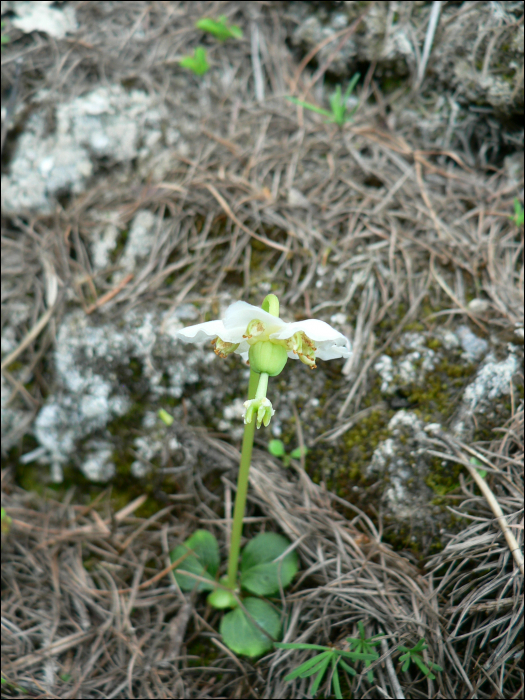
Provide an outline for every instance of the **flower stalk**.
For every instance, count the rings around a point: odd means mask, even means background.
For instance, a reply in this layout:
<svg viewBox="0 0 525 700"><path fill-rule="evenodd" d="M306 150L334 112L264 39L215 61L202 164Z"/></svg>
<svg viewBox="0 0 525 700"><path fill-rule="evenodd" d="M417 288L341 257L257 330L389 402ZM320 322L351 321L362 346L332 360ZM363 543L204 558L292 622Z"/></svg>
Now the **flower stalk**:
<svg viewBox="0 0 525 700"><path fill-rule="evenodd" d="M251 460L254 438L255 420L245 423L237 488L232 526L228 564L227 585L230 589L235 590L237 578L242 530L245 510ZM248 402L257 399L265 399L268 385L268 374L263 373L258 374L251 369L250 374L248 393ZM279 317L279 301L275 295L268 295L264 300L262 308L273 316Z"/></svg>
<svg viewBox="0 0 525 700"><path fill-rule="evenodd" d="M254 439L255 421L245 424L241 456L232 526L228 564L227 585L230 589L235 590L236 586L242 530L246 501L249 477L249 472ZM259 376L252 369L250 376L248 394L248 401L255 398L259 380Z"/></svg>
<svg viewBox="0 0 525 700"><path fill-rule="evenodd" d="M244 519L244 512L246 508L246 495L248 491L248 482L253 446L253 439L255 431L255 421L251 420L248 424L245 419L244 432L242 440L241 463L239 467L239 477L237 481L237 493L235 497L235 505L233 511L233 519L230 546L230 552L228 556L228 578L227 587L234 590L237 583L237 572L239 568L239 555L241 548L242 527ZM256 399L265 399L268 388L268 375L264 373L258 374L251 369L250 374L250 381L248 385L248 403ZM269 294L263 301L262 309L279 319L279 299L273 294ZM258 428L261 425L257 415Z"/></svg>

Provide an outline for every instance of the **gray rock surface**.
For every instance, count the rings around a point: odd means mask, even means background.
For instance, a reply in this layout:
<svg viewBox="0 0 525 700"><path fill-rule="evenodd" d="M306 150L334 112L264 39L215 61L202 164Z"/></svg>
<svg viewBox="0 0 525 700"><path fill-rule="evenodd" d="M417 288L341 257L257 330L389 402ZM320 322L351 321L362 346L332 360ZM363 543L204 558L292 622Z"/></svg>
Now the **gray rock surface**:
<svg viewBox="0 0 525 700"><path fill-rule="evenodd" d="M154 104L152 98L140 90L126 91L120 84L96 89L87 94L57 105L48 104L46 91L41 91L34 100L34 110L27 122L9 166L9 173L2 176L2 206L5 213L18 213L25 210L51 213L56 195L71 193L82 193L102 158L113 165L129 165L134 158L151 154L155 146L162 138L161 123L166 114L166 108ZM49 129L49 122L56 122L56 128Z"/></svg>
<svg viewBox="0 0 525 700"><path fill-rule="evenodd" d="M446 360L457 375L457 367L477 367L476 371L463 387L458 405L449 425L422 421L415 412L408 409L397 410L388 425L389 437L379 444L367 469L367 477L378 476L387 481L383 499L387 514L395 518L396 522L435 524L439 510L431 504L435 494L428 484L432 471L431 458L428 454L427 431L442 428L447 429L463 440L471 440L480 421L492 418L496 424L495 414L509 398L511 384L517 373L524 351L512 343L507 346L505 359L498 360L485 339L478 337L468 326L460 325L455 331L439 329L434 333L405 333L393 346L394 356L382 355L374 366L381 379L381 392L387 400L402 403L396 396L427 385L435 370ZM452 401L453 391L449 394L445 380L437 402ZM439 347L431 350L427 343L434 338L440 341Z"/></svg>

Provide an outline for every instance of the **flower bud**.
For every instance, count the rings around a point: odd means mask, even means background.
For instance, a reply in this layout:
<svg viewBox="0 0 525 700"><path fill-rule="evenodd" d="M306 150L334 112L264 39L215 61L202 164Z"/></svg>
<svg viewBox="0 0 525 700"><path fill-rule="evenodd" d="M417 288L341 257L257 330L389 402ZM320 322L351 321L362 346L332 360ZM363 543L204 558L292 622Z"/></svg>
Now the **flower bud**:
<svg viewBox="0 0 525 700"><path fill-rule="evenodd" d="M269 341L259 341L252 345L249 350L249 356L250 368L258 374L265 373L272 377L280 374L284 367L288 358L286 349L281 345L276 344Z"/></svg>

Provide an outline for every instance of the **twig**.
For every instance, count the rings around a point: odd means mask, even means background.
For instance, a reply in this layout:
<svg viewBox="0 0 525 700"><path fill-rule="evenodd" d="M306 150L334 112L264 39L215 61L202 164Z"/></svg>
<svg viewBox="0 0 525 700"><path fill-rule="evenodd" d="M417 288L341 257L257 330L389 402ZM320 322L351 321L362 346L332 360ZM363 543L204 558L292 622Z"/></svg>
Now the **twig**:
<svg viewBox="0 0 525 700"><path fill-rule="evenodd" d="M432 47L435 33L438 25L441 9L442 2L439 0L433 2L428 25L424 46L423 53L418 69L417 79L414 88L415 91L419 88L424 78L426 68Z"/></svg>
<svg viewBox="0 0 525 700"><path fill-rule="evenodd" d="M382 653L387 655L385 658L385 663L388 674L396 700L404 700L405 697L402 690L395 672L394 666L389 652L389 648L386 639L382 638L381 641L381 645Z"/></svg>
<svg viewBox="0 0 525 700"><path fill-rule="evenodd" d="M26 335L18 347L3 360L0 367L2 370L12 364L16 359L38 336L47 325L58 305L59 301L58 298L54 305L48 309L31 330Z"/></svg>
<svg viewBox="0 0 525 700"><path fill-rule="evenodd" d="M85 309L85 314L90 314L97 309L101 307L115 296L133 279L134 275L130 273L123 278L115 288L109 291L101 297L95 302Z"/></svg>
<svg viewBox="0 0 525 700"><path fill-rule="evenodd" d="M204 182L202 186L206 187L215 198L229 217L244 231L254 238L262 242L268 246L284 252L289 253L290 249L278 243L272 241L263 236L258 235L242 223L235 215L224 198L220 194L213 185Z"/></svg>
<svg viewBox="0 0 525 700"><path fill-rule="evenodd" d="M447 436L440 434L448 446L452 448L458 459L456 461L465 466L476 483L489 505L498 522L507 542L511 553L523 576L524 574L524 558L518 543L511 530L508 524L505 516L494 494L488 485L485 479L480 475L475 467L469 463L467 459L456 446L453 440L447 438Z"/></svg>
<svg viewBox="0 0 525 700"><path fill-rule="evenodd" d="M254 79L255 93L257 101L262 102L265 96L264 91L264 81L259 52L260 44L257 24L254 20L251 24L251 55Z"/></svg>

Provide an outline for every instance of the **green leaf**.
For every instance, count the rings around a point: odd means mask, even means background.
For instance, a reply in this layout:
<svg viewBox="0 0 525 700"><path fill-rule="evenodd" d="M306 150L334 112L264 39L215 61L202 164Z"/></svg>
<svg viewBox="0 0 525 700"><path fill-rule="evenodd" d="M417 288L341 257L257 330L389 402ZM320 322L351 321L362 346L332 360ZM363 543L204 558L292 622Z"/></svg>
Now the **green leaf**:
<svg viewBox="0 0 525 700"><path fill-rule="evenodd" d="M324 109L320 108L315 105L299 100L294 97L286 97L286 99L292 102L324 116L331 117L332 113Z"/></svg>
<svg viewBox="0 0 525 700"><path fill-rule="evenodd" d="M208 604L217 609L235 608L238 604L236 599L232 591L217 587L217 588L208 595L207 600ZM228 576L223 576L220 581L223 585L227 585Z"/></svg>
<svg viewBox="0 0 525 700"><path fill-rule="evenodd" d="M410 649L402 645L398 645L398 651L406 652L399 657L399 661L403 662L402 671L405 672L408 668L411 662L415 663L427 678L434 680L435 678L431 671L424 662L420 653L428 648L423 637L422 637L412 649ZM436 664L430 663L431 670L442 671L443 669Z"/></svg>
<svg viewBox="0 0 525 700"><path fill-rule="evenodd" d="M286 649L293 649L304 650L308 649L323 650L323 651L330 650L330 648L325 646L312 644L302 643L275 643L275 647Z"/></svg>
<svg viewBox="0 0 525 700"><path fill-rule="evenodd" d="M335 655L332 660L333 672L332 678L332 682L334 689L334 694L338 700L343 700L343 695L342 697L340 686L339 677L337 669L337 664L340 659L339 656L336 660Z"/></svg>
<svg viewBox="0 0 525 700"><path fill-rule="evenodd" d="M376 652L350 652L339 650L338 653L346 658L353 660L353 661L362 660L367 663L374 661L380 657Z"/></svg>
<svg viewBox="0 0 525 700"><path fill-rule="evenodd" d="M7 34L2 34L1 37L1 44L2 46L10 42L10 36ZM1 29L4 29L5 25L5 23L3 20L1 23Z"/></svg>
<svg viewBox="0 0 525 700"><path fill-rule="evenodd" d="M356 671L352 668L341 658L340 660L340 664L350 675L354 676L356 675Z"/></svg>
<svg viewBox="0 0 525 700"><path fill-rule="evenodd" d="M196 28L211 34L220 41L224 41L229 38L235 38L240 39L243 37L243 33L240 27L236 25L227 25L226 23L227 19L225 15L221 15L218 19L218 21L210 18L203 18L197 21L195 25Z"/></svg>
<svg viewBox="0 0 525 700"><path fill-rule="evenodd" d="M318 664L327 656L331 654L331 649L324 647L325 651L321 654L319 654L306 661L285 677L284 681L291 681L298 677L304 678L311 674L310 669L314 669L312 673L316 672ZM279 646L276 643L275 646Z"/></svg>
<svg viewBox="0 0 525 700"><path fill-rule="evenodd" d="M487 474L487 471L483 469L477 468L478 466L480 467L482 466L481 462L474 457L471 457L469 461L475 466L478 473L482 478L486 478Z"/></svg>
<svg viewBox="0 0 525 700"><path fill-rule="evenodd" d="M199 582L175 569L174 574L178 584L183 591L190 591L195 588L199 591L215 589L215 575L218 570L220 562L218 544L216 538L209 531L198 529L182 544L177 546L170 554L170 559L172 563L192 549L193 553L186 557L180 565L180 569L208 579L211 583Z"/></svg>
<svg viewBox="0 0 525 700"><path fill-rule="evenodd" d="M171 426L174 422L174 418L166 411L164 409L160 409L158 412L158 416L167 426Z"/></svg>
<svg viewBox="0 0 525 700"><path fill-rule="evenodd" d="M306 455L308 451L309 450L305 447L301 448L299 447L295 449L290 453L290 457L291 457L295 459L300 459L300 458L302 454Z"/></svg>
<svg viewBox="0 0 525 700"><path fill-rule="evenodd" d="M359 72L355 74L354 74L348 86L343 99L344 99L345 103L348 99L353 91L360 77L360 73Z"/></svg>
<svg viewBox="0 0 525 700"><path fill-rule="evenodd" d="M330 98L330 103L332 111L332 120L337 124L342 125L344 122L344 117L346 109L345 105L342 100L341 89L340 85L337 85L335 91Z"/></svg>
<svg viewBox="0 0 525 700"><path fill-rule="evenodd" d="M521 203L518 198L514 198L514 205L515 213L513 217L510 217L514 222L516 226L524 226L524 209Z"/></svg>
<svg viewBox="0 0 525 700"><path fill-rule="evenodd" d="M430 669L426 666L422 659L419 655L414 655L413 660L423 673L426 676L431 680L435 680L435 676L431 673Z"/></svg>
<svg viewBox="0 0 525 700"><path fill-rule="evenodd" d="M1 534L6 535L9 533L12 521L12 517L8 516L4 508L1 506Z"/></svg>
<svg viewBox="0 0 525 700"><path fill-rule="evenodd" d="M268 449L269 453L276 457L280 457L285 455L285 450L284 445L282 441L278 439L275 439L270 441L268 445Z"/></svg>
<svg viewBox="0 0 525 700"><path fill-rule="evenodd" d="M333 655L333 649L329 649L323 653L318 655L311 660L316 663L313 663L307 667L307 662L302 665L302 671L300 675L301 678L305 678L311 676L315 674L324 667L326 669L325 663L327 658L329 662Z"/></svg>
<svg viewBox="0 0 525 700"><path fill-rule="evenodd" d="M260 627L270 635L271 639L255 626L240 607L226 614L223 618L220 625L220 631L224 641L229 648L236 653L251 657L259 656L273 648L273 641L279 638L281 634L281 622L278 614L266 601L250 597L243 600L243 605Z"/></svg>
<svg viewBox="0 0 525 700"><path fill-rule="evenodd" d="M313 696L316 694L322 679L330 662L332 656L330 653L322 663L318 674L310 689L309 694Z"/></svg>
<svg viewBox="0 0 525 700"><path fill-rule="evenodd" d="M180 65L191 70L198 75L202 75L208 71L209 67L206 57L206 50L202 47L197 47L194 52L194 56L187 56L182 58L179 62Z"/></svg>
<svg viewBox="0 0 525 700"><path fill-rule="evenodd" d="M354 113L358 110L359 104L354 107L348 115L346 104L360 77L360 73L356 73L352 78L343 96L342 94L341 85L337 85L335 90L329 100L331 108L330 112L310 103L305 102L293 97L287 97L288 100L296 104L298 104L310 110L328 117L328 123L332 122L341 126L350 121Z"/></svg>
<svg viewBox="0 0 525 700"><path fill-rule="evenodd" d="M272 532L259 534L247 544L242 553L241 566L241 586L249 591L258 595L272 595L278 593L280 589L279 580L283 588L288 587L298 570L299 564L297 553L293 551L286 555L282 560L276 561L290 545L289 540L283 536Z"/></svg>

